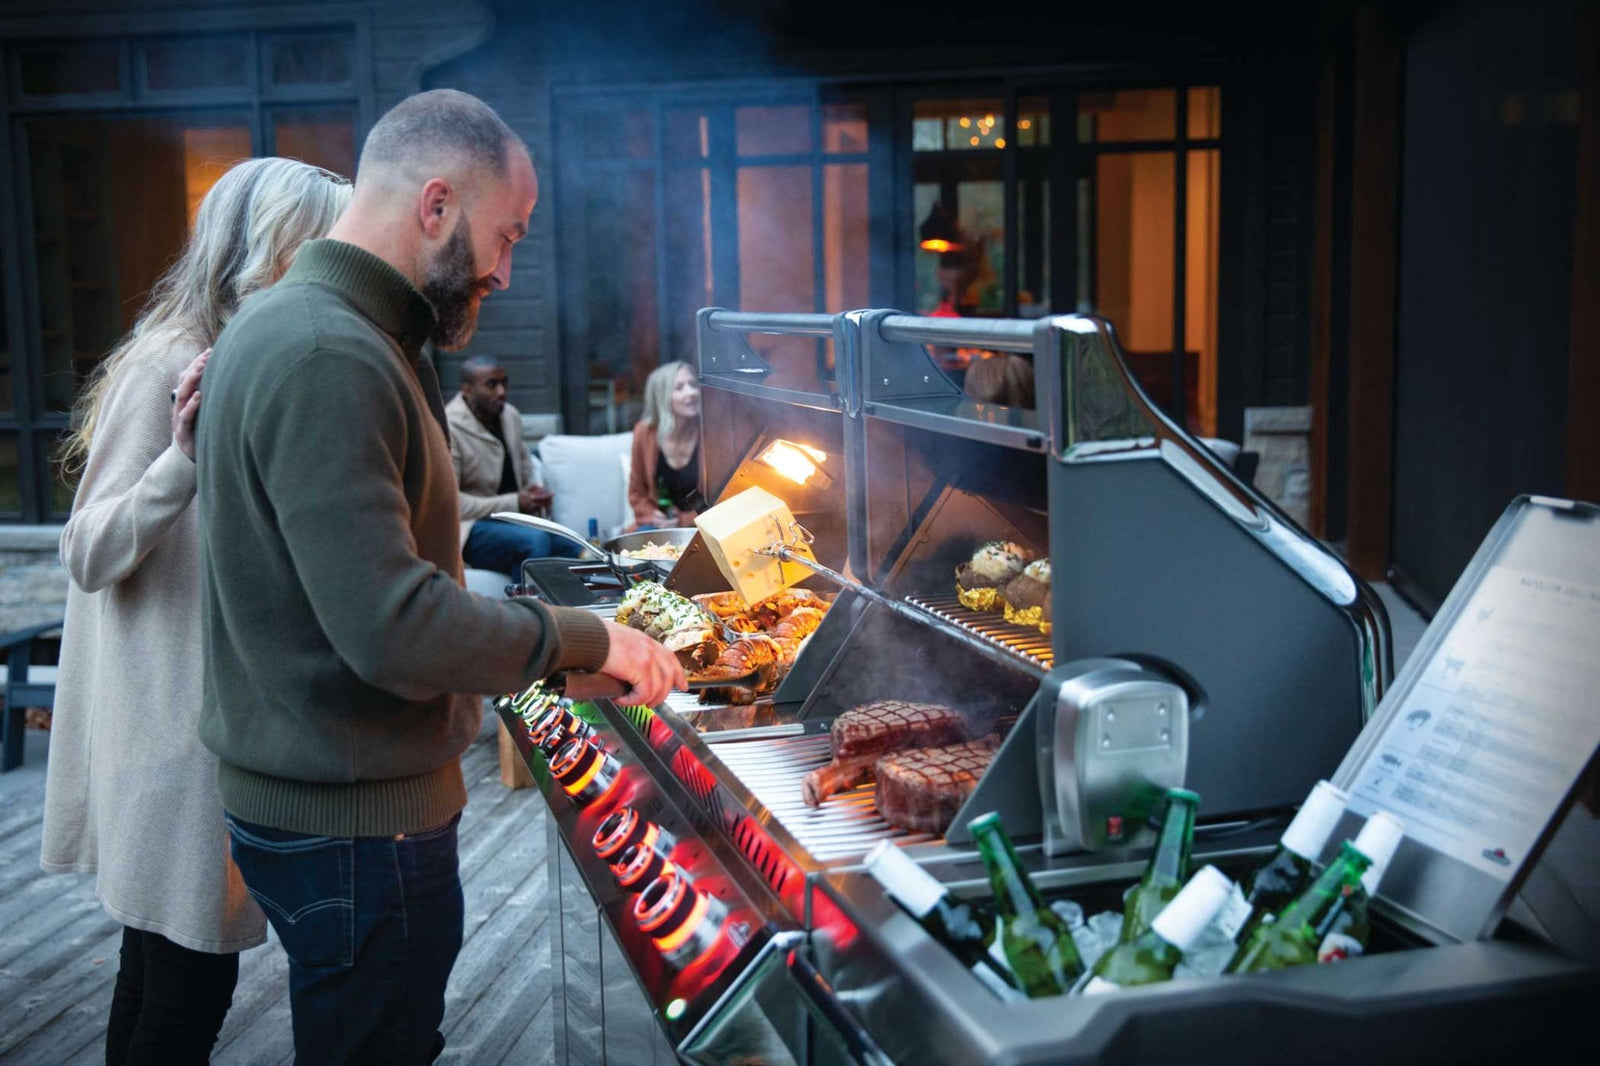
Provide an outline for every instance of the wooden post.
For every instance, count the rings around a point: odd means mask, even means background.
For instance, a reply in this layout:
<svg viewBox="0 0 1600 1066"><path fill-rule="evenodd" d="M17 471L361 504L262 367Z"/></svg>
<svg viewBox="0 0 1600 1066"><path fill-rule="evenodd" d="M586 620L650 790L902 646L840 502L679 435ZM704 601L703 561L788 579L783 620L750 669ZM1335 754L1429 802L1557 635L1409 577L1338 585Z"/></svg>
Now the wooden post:
<svg viewBox="0 0 1600 1066"><path fill-rule="evenodd" d="M1381 580L1389 563L1393 468L1393 434L1401 69L1401 46L1378 4L1367 4L1354 18L1353 135L1351 170L1349 324L1349 404L1347 519L1348 557L1353 569L1366 580Z"/></svg>
<svg viewBox="0 0 1600 1066"><path fill-rule="evenodd" d="M512 789L518 789L531 786L534 782L531 772L512 739L503 720L499 720L497 724L500 780L505 787Z"/></svg>

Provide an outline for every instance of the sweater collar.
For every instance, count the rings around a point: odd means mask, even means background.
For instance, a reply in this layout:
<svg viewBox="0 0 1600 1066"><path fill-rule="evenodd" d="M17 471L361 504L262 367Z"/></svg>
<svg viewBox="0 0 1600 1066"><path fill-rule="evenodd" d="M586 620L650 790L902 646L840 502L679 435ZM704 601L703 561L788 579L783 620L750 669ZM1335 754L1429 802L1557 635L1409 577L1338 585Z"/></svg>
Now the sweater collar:
<svg viewBox="0 0 1600 1066"><path fill-rule="evenodd" d="M341 293L366 317L396 340L413 363L418 360L421 350L437 323L437 316L429 300L393 265L364 249L346 242L326 238L308 241L301 246L283 281L321 284Z"/></svg>

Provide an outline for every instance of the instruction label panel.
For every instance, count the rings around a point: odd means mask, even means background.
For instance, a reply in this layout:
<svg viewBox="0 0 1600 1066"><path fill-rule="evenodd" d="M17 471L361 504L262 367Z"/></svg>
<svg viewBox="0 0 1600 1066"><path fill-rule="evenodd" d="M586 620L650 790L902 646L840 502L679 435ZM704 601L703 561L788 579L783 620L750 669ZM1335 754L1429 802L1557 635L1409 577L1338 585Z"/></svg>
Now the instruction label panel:
<svg viewBox="0 0 1600 1066"><path fill-rule="evenodd" d="M1488 572L1352 784L1351 808L1362 815L1384 808L1403 820L1408 837L1502 880L1510 880L1600 741L1600 588L1497 565Z"/></svg>

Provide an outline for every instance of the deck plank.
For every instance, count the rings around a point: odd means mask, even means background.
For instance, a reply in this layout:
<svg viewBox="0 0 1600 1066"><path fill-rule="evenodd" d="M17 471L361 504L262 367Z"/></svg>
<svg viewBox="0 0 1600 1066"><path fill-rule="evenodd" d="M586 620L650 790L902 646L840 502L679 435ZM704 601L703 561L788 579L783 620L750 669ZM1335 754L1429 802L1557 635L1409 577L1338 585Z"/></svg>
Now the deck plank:
<svg viewBox="0 0 1600 1066"><path fill-rule="evenodd" d="M549 903L546 808L536 789L509 790L499 782L495 716L486 715L483 731L461 759L469 801L459 831L465 918L463 946L446 995L446 1060L457 1063L551 1063L550 925L557 916ZM47 736L30 732L25 766L0 777L0 996L0 1056L7 1065L99 1064L104 1058L104 1034L122 932L94 898L94 875L49 875L38 869ZM239 984L211 1061L229 1066L283 1066L294 1058L287 988L287 958L271 933L267 944L241 954Z"/></svg>

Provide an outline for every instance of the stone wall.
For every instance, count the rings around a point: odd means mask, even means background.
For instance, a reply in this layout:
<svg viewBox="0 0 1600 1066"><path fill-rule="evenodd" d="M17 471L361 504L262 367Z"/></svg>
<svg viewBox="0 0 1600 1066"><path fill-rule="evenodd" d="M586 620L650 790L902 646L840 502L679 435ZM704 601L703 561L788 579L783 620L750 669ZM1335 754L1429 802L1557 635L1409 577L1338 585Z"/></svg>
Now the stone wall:
<svg viewBox="0 0 1600 1066"><path fill-rule="evenodd" d="M69 578L59 559L60 526L0 526L0 634L59 619L64 613Z"/></svg>
<svg viewBox="0 0 1600 1066"><path fill-rule="evenodd" d="M1291 407L1254 407L1245 409L1243 449L1259 454L1259 461L1253 483L1258 490L1270 499L1303 528L1309 528L1311 496L1310 456L1311 406Z"/></svg>

